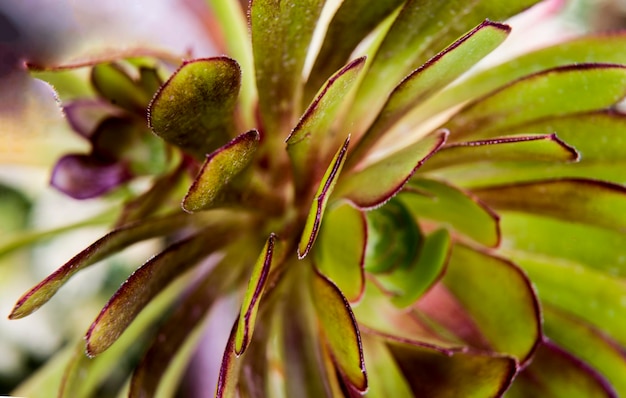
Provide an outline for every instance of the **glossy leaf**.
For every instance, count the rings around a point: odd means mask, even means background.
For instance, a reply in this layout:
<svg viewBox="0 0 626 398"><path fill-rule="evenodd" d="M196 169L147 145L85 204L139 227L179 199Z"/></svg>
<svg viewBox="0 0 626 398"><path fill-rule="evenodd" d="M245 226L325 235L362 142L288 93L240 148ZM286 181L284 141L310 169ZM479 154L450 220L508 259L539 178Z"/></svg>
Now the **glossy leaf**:
<svg viewBox="0 0 626 398"><path fill-rule="evenodd" d="M227 226L218 224L208 230L182 241L173 244L139 268L126 280L104 307L89 329L85 337L87 344L86 351L89 356L96 356L112 345L149 301L178 276L195 265L204 257L219 249L233 237L235 225Z"/></svg>
<svg viewBox="0 0 626 398"><path fill-rule="evenodd" d="M243 354L251 340L261 299L263 295L274 255L274 249L276 238L275 234L271 234L266 243L254 267L243 299L236 332L234 349L238 356Z"/></svg>
<svg viewBox="0 0 626 398"><path fill-rule="evenodd" d="M544 215L565 220L579 222L622 231L626 231L626 189L621 186L600 181L577 179L557 179L552 180L497 186L478 189L473 191L478 197L489 205L496 209L521 211Z"/></svg>
<svg viewBox="0 0 626 398"><path fill-rule="evenodd" d="M154 237L167 234L194 222L188 215L177 214L129 225L112 231L78 254L57 270L22 296L17 302L10 315L10 319L18 319L29 315L48 301L69 278L79 271L135 243Z"/></svg>
<svg viewBox="0 0 626 398"><path fill-rule="evenodd" d="M586 364L547 340L539 348L531 364L519 374L511 387L507 392L507 397L518 398L533 396L578 397L582 398L599 397L618 397L615 392L603 377L593 370Z"/></svg>
<svg viewBox="0 0 626 398"><path fill-rule="evenodd" d="M259 144L259 134L255 129L240 135L208 156L197 176L184 199L182 205L184 210L191 212L209 209L223 203L227 194L230 182L247 169L254 159L256 150Z"/></svg>
<svg viewBox="0 0 626 398"><path fill-rule="evenodd" d="M502 43L508 35L510 28L506 25L493 22L487 20L463 36L404 78L399 85L394 88L376 119L359 142L357 150L366 153L382 136L386 131L418 104L424 101L454 80Z"/></svg>
<svg viewBox="0 0 626 398"><path fill-rule="evenodd" d="M453 133L450 138L451 142L497 137L501 132L516 126L546 117L596 110L612 106L626 95L626 68L618 65L592 64L580 64L561 67L532 75L509 84L468 105L444 125Z"/></svg>
<svg viewBox="0 0 626 398"><path fill-rule="evenodd" d="M617 342L607 337L600 329L592 327L581 320L557 310L548 305L543 305L544 329L550 339L573 355L587 363L601 373L609 382L619 396L623 396L626 392L626 380L623 376L626 372L626 352Z"/></svg>
<svg viewBox="0 0 626 398"><path fill-rule="evenodd" d="M67 195L75 199L87 199L99 196L112 190L131 179L132 175L127 164L108 160L103 160L89 155L75 154L72 154L61 157L53 169L50 184L55 188Z"/></svg>
<svg viewBox="0 0 626 398"><path fill-rule="evenodd" d="M414 177L407 184L399 198L418 220L426 219L436 221L445 226L449 226L458 232L481 244L492 247L498 246L500 238L499 216L492 210L472 195L444 182Z"/></svg>
<svg viewBox="0 0 626 398"><path fill-rule="evenodd" d="M343 145L336 153L320 182L308 215L306 221L298 247L298 258L303 258L309 253L318 234L322 220L329 198L333 191L338 180L345 162L347 149L351 138L348 136Z"/></svg>
<svg viewBox="0 0 626 398"><path fill-rule="evenodd" d="M541 135L506 137L486 140L472 141L445 145L425 166L423 172L435 169L454 165L488 161L511 161L546 162L567 162L576 161L580 158L578 150L558 138L556 134Z"/></svg>
<svg viewBox="0 0 626 398"><path fill-rule="evenodd" d="M373 273L382 273L391 271L396 268L407 268L414 262L417 257L419 249L422 244L422 236L419 227L405 206L399 201L393 199L384 206L365 213L367 222L367 247L364 267L367 271Z"/></svg>
<svg viewBox="0 0 626 398"><path fill-rule="evenodd" d="M363 67L365 63L365 58L358 58L347 65L332 76L327 82L307 109L287 140L287 148L292 164L296 186L301 190L317 179L316 172L327 164L332 153L338 144L338 140L343 138L341 134L332 134L331 128L338 112L343 102Z"/></svg>
<svg viewBox="0 0 626 398"><path fill-rule="evenodd" d="M366 245L368 236L365 215L359 210L347 204L341 204L336 207L327 211L324 218L324 223L321 228L313 254L313 261L318 271L335 283L350 302L354 302L359 300L363 292L365 284L364 266Z"/></svg>
<svg viewBox="0 0 626 398"><path fill-rule="evenodd" d="M369 209L377 207L383 204L396 194L404 185L418 168L434 153L442 147L448 135L447 131L441 130L392 154L385 158L346 175L340 180L335 193L335 197L348 199L361 209ZM376 184L371 183L376 180Z"/></svg>
<svg viewBox="0 0 626 398"><path fill-rule="evenodd" d="M98 93L112 104L143 116L154 92L147 91L129 76L118 64L112 63L105 63L103 64L98 64L92 69L91 76L92 84Z"/></svg>
<svg viewBox="0 0 626 398"><path fill-rule="evenodd" d="M414 396L438 398L443 397L447 398L458 397L493 397L502 395L510 384L517 370L516 362L512 358L473 352L446 355L431 349L415 346L398 341L391 340L389 344L390 351L409 384Z"/></svg>
<svg viewBox="0 0 626 398"><path fill-rule="evenodd" d="M440 229L435 231L429 235L425 236L417 259L407 267L395 269L389 274L384 275L380 275L376 278L385 288L393 294L391 300L397 307L407 307L412 304L423 294L437 282L444 274L450 253L451 245L449 233L444 229Z"/></svg>
<svg viewBox="0 0 626 398"><path fill-rule="evenodd" d="M236 331L238 327L239 319L237 319L234 324L225 348L219 374L215 396L217 398L233 398L237 396L237 386L239 378L239 373L242 363L242 361L235 352L235 339Z"/></svg>
<svg viewBox="0 0 626 398"><path fill-rule="evenodd" d="M307 0L303 1L285 0L252 0L249 13L257 88L259 96L259 106L265 132L274 137L279 136L284 137L288 131L295 123L302 94L301 80L305 60L315 26L324 5L325 0Z"/></svg>
<svg viewBox="0 0 626 398"><path fill-rule="evenodd" d="M367 379L361 343L360 333L349 303L335 284L316 271L311 274L311 292L323 334L330 350L332 357L341 373L349 382L352 387L358 391L363 392L367 390Z"/></svg>
<svg viewBox="0 0 626 398"><path fill-rule="evenodd" d="M405 4L385 38L374 58L357 95L357 100L353 109L350 120L366 127L376 116L394 87L407 75L427 62L427 61L487 18L493 20L503 20L535 4L538 0L520 0L507 2L483 1L469 4L465 1L458 0L442 2L431 0L408 0Z"/></svg>
<svg viewBox="0 0 626 398"><path fill-rule="evenodd" d="M495 351L512 355L522 363L529 359L541 338L539 304L529 280L519 268L509 261L482 253L461 245L455 245L443 281L445 285L475 320L478 327Z"/></svg>
<svg viewBox="0 0 626 398"><path fill-rule="evenodd" d="M367 397L372 398L385 398L394 396L399 397L408 397L412 396L408 381L405 378L390 352L383 339L364 333L362 337L366 366L370 373L376 376L369 379L369 388L367 392Z"/></svg>
<svg viewBox="0 0 626 398"><path fill-rule="evenodd" d="M176 145L200 158L225 144L234 132L233 113L241 82L241 71L236 61L226 57L216 57L185 62L158 91L149 106L149 124L153 131L167 142Z"/></svg>

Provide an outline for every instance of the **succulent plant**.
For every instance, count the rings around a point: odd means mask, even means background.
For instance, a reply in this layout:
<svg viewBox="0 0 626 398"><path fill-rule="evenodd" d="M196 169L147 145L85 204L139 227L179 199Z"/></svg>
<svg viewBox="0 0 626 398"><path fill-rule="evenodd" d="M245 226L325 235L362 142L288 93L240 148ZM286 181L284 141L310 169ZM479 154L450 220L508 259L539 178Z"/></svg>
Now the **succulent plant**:
<svg viewBox="0 0 626 398"><path fill-rule="evenodd" d="M498 1L344 0L325 23L319 23L325 1L253 0L243 7L235 0L209 2L223 33L228 56L185 60L143 57L91 65L91 82L96 96L64 104L68 122L92 145L90 154L69 154L57 161L51 184L78 200L121 191L136 177L151 177L150 187L126 201L112 230L19 298L9 318L26 317L44 304L77 272L140 241L161 236L164 248L130 275L93 322L79 344L64 371L59 397L90 396L124 358L139 356L126 387L131 398L174 395L201 335L215 330L203 321L219 301L237 300L234 318L209 317L218 328L231 330L225 349L205 354L221 358L216 397L244 396L493 397L626 395L626 193L623 167L626 153L626 117L617 106L626 94L626 36L621 34L586 36L526 54L482 71L472 67L506 40L511 27L500 22L536 4L537 0ZM323 34L317 47L313 38L318 31Z"/></svg>

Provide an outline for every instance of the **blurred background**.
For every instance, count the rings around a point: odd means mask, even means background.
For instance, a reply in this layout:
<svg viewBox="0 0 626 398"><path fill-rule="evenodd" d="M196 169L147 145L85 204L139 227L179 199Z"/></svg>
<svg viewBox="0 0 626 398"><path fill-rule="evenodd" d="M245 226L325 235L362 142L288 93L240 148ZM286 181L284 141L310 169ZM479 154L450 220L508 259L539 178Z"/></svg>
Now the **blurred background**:
<svg viewBox="0 0 626 398"><path fill-rule="evenodd" d="M122 199L113 195L104 198L76 201L49 187L50 172L57 159L64 153L88 151L88 144L69 128L59 105L91 93L87 84L88 68L54 72L27 72L24 62L36 65L78 65L117 54L124 54L148 48L190 58L214 55L217 51L209 39L211 17L203 0L135 0L131 2L119 0L102 1L82 0L5 0L0 3L0 395L7 395L57 353L63 361L63 351L84 333L105 302L134 269L148 258L158 242L149 242L139 245L79 274L36 314L21 320L9 321L7 317L16 301L22 294L105 233L116 214L114 210ZM512 20L514 34L487 62L499 62L517 53L558 42L586 32L614 31L626 28L626 0L549 0Z"/></svg>

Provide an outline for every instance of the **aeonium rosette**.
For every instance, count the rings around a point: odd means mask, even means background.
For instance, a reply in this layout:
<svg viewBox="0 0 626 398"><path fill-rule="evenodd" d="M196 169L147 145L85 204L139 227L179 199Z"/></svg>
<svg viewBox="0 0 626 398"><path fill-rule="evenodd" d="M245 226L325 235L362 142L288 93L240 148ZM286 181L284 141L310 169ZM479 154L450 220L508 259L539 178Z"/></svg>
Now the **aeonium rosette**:
<svg viewBox="0 0 626 398"><path fill-rule="evenodd" d="M68 107L68 117L78 132L86 125L93 154L62 158L52 180L77 198L99 195L143 173L156 175L153 186L129 202L115 228L20 298L10 318L24 317L43 305L73 274L139 241L164 236L169 245L136 270L106 304L85 335L88 358L77 354L68 365L61 388L61 396L85 395L80 373L106 374L110 367L96 365L105 351L126 333L142 334L145 350L130 379L129 396L150 396L176 388L207 314L221 298L236 295L241 303L223 354L217 382L217 396L485 396L566 396L570 390L585 396L612 396L625 391L626 291L624 259L626 200L623 175L616 166L626 160L626 118L614 107L626 95L626 39L622 34L584 37L527 54L490 69L462 76L506 39L511 27L499 22L531 6L537 1L493 2L343 1L333 14L311 66L304 67L325 1L252 0L246 12L217 14L224 29L248 16L249 31L228 39L232 56L186 60L169 76L130 60L127 73L118 64L94 65L92 79L100 98ZM120 350L104 360L111 364L127 353ZM176 196L191 175L185 195ZM135 318L157 307L138 324ZM173 198L182 199L182 209L172 204Z"/></svg>

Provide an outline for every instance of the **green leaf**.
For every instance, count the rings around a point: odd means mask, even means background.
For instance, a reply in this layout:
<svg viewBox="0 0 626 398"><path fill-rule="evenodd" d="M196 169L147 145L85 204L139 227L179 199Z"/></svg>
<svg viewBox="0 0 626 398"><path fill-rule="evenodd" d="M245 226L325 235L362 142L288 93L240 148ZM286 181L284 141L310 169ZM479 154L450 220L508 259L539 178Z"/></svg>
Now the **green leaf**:
<svg viewBox="0 0 626 398"><path fill-rule="evenodd" d="M578 161L580 157L577 150L560 139L554 134L538 135L507 137L449 144L445 146L431 159L427 162L421 171L426 172L436 169L461 164L490 161L564 162Z"/></svg>
<svg viewBox="0 0 626 398"><path fill-rule="evenodd" d="M320 230L317 243L313 253L313 262L319 272L335 283L350 302L355 302L359 300L364 290L365 283L364 266L366 245L368 236L365 215L359 210L347 204L341 204L336 207L327 211L324 218L324 223Z"/></svg>
<svg viewBox="0 0 626 398"><path fill-rule="evenodd" d="M622 186L599 181L579 179L557 179L489 187L473 190L478 197L489 205L496 209L520 211L544 215L565 220L578 222L616 230L622 232L626 231L626 189Z"/></svg>
<svg viewBox="0 0 626 398"><path fill-rule="evenodd" d="M231 181L247 169L254 159L259 143L259 134L255 129L240 135L208 156L185 197L182 204L184 210L191 212L206 210L220 205L227 201L229 187L232 191Z"/></svg>
<svg viewBox="0 0 626 398"><path fill-rule="evenodd" d="M313 181L317 181L319 170L328 163L333 152L339 144L338 140L343 139L342 134L333 134L331 128L338 112L343 102L363 67L365 62L365 58L358 58L347 65L332 76L327 82L307 109L297 125L287 139L287 150L289 154L294 172L294 180L298 189L307 188Z"/></svg>
<svg viewBox="0 0 626 398"><path fill-rule="evenodd" d="M545 70L567 65L590 63L607 63L622 64L626 63L626 35L616 32L609 34L599 34L579 37L572 40L525 54L502 64L477 73L461 83L447 89L422 108L419 113L425 115L435 114L456 104L485 95L497 88L522 77Z"/></svg>
<svg viewBox="0 0 626 398"><path fill-rule="evenodd" d="M537 255L513 253L511 258L523 268L535 285L541 302L558 309L565 313L575 316L601 330L607 335L619 342L622 346L626 346L626 280L612 276L563 260Z"/></svg>
<svg viewBox="0 0 626 398"><path fill-rule="evenodd" d="M312 297L322 329L322 333L325 338L333 358L340 372L348 381L353 388L360 392L366 391L368 384L361 343L360 333L349 303L335 284L314 270L310 279Z"/></svg>
<svg viewBox="0 0 626 398"><path fill-rule="evenodd" d="M362 337L365 361L366 366L370 373L376 376L369 379L369 387L366 396L370 398L407 397L413 396L408 383L383 340L377 337L364 333Z"/></svg>
<svg viewBox="0 0 626 398"><path fill-rule="evenodd" d="M409 182L398 197L418 220L424 219L433 220L447 226L481 244L491 247L497 247L500 241L500 233L499 218L496 213L472 195L444 182L414 177Z"/></svg>
<svg viewBox="0 0 626 398"><path fill-rule="evenodd" d="M312 247L319 232L319 230L328 200L334 189L346 159L345 155L351 138L348 136L343 145L336 153L320 182L308 215L306 221L300 240L298 247L298 256L301 260L308 254Z"/></svg>
<svg viewBox="0 0 626 398"><path fill-rule="evenodd" d="M147 91L137 82L132 79L118 64L112 63L103 63L95 65L91 72L91 78L93 86L98 93L112 104L119 106L131 112L144 116L148 105L154 92Z"/></svg>
<svg viewBox="0 0 626 398"><path fill-rule="evenodd" d="M180 67L161 88L156 94L149 106L149 124L153 131L167 142L176 145L200 158L225 144L234 133L234 110L241 83L241 71L236 61L226 57L215 57L184 62Z"/></svg>
<svg viewBox="0 0 626 398"><path fill-rule="evenodd" d="M626 372L626 356L623 348L615 341L607 337L602 331L587 324L583 321L560 311L548 305L543 305L544 329L548 337L561 347L590 365L603 375L608 380L619 396L626 394L626 380L623 376Z"/></svg>
<svg viewBox="0 0 626 398"><path fill-rule="evenodd" d="M474 352L455 353L451 355L443 354L435 350L409 344L405 342L389 340L389 348L396 362L400 368L409 384L414 396L434 398L473 397L477 398L501 396L510 384L517 370L517 365L513 358Z"/></svg>
<svg viewBox="0 0 626 398"><path fill-rule="evenodd" d="M271 233L263 248L260 256L257 260L249 280L247 289L243 299L236 332L234 349L238 356L244 353L251 340L261 299L263 295L268 276L273 260L276 236Z"/></svg>
<svg viewBox="0 0 626 398"><path fill-rule="evenodd" d="M515 357L522 363L528 360L541 339L541 332L539 304L529 280L524 273L510 261L473 250L461 245L455 245L443 281L445 285L475 321L481 332L496 352L506 353Z"/></svg>
<svg viewBox="0 0 626 398"><path fill-rule="evenodd" d="M446 229L441 229L435 231L429 235L425 236L417 258L408 267L396 268L391 273L378 275L377 280L389 291L393 294L391 300L393 304L399 307L407 307L411 305L438 281L443 275L449 258L451 246L450 236Z"/></svg>
<svg viewBox="0 0 626 398"><path fill-rule="evenodd" d="M228 225L221 225L217 222L206 230L191 237L171 245L159 254L148 261L134 272L124 283L107 303L89 329L85 337L87 354L92 357L101 353L113 344L149 301L186 270L196 265L202 258L219 249L234 237L239 226L235 223Z"/></svg>
<svg viewBox="0 0 626 398"><path fill-rule="evenodd" d="M543 118L595 110L612 106L626 95L626 68L619 65L593 64L582 64L566 66L546 71L520 79L495 91L480 99L471 103L458 113L445 125L451 132L450 142L457 142L472 139L480 139L500 136L502 132L519 125Z"/></svg>
<svg viewBox="0 0 626 398"><path fill-rule="evenodd" d="M408 0L405 4L378 50L358 92L356 102L349 120L356 123L357 131L363 131L376 116L395 86L412 71L421 66L464 34L488 18L492 20L503 20L538 2L537 0L521 0L505 2L491 1L479 1L470 3L460 0L443 1L429 0Z"/></svg>
<svg viewBox="0 0 626 398"><path fill-rule="evenodd" d="M417 69L412 72L395 87L375 120L359 142L356 150L365 153L398 121L414 107L436 93L470 68L504 41L510 31L510 27L487 20L460 38Z"/></svg>
<svg viewBox="0 0 626 398"><path fill-rule="evenodd" d="M259 96L259 106L264 132L272 137L284 137L291 127L296 124L296 118L300 111L299 106L302 95L302 76L305 59L316 24L325 2L324 0L253 0L250 4L250 24L254 57L257 88Z"/></svg>
<svg viewBox="0 0 626 398"><path fill-rule="evenodd" d="M236 330L238 329L239 319L236 319L225 348L219 374L215 396L217 398L234 398L238 396L237 391L237 387L240 373L240 369L242 365L242 361L235 352L235 340Z"/></svg>
<svg viewBox="0 0 626 398"><path fill-rule="evenodd" d="M546 341L538 349L531 364L518 375L511 387L507 392L507 397L515 398L536 397L563 397L574 398L617 397L616 393L604 378L586 364L565 351L551 342Z"/></svg>
<svg viewBox="0 0 626 398"><path fill-rule="evenodd" d="M346 173L340 180L335 193L335 198L346 198L360 208L369 209L380 206L396 194L404 185L418 168L444 144L449 132L440 130L396 152L361 169L357 165L358 169L350 173ZM377 184L371 184L374 180Z"/></svg>
<svg viewBox="0 0 626 398"><path fill-rule="evenodd" d="M419 227L402 202L392 199L384 206L365 213L367 222L367 247L364 268L371 273L381 273L388 272L396 268L406 268L416 260L422 241L422 236Z"/></svg>
<svg viewBox="0 0 626 398"><path fill-rule="evenodd" d="M501 225L504 239L499 251L508 256L515 254L523 257L526 253L552 259L556 262L564 261L598 270L615 276L626 277L626 234L613 230L526 213L501 211Z"/></svg>
<svg viewBox="0 0 626 398"><path fill-rule="evenodd" d="M29 315L48 301L58 290L64 284L77 272L137 242L169 233L190 224L193 220L188 216L181 213L160 218L136 223L114 230L88 247L26 293L18 300L9 317L11 319L18 319Z"/></svg>

